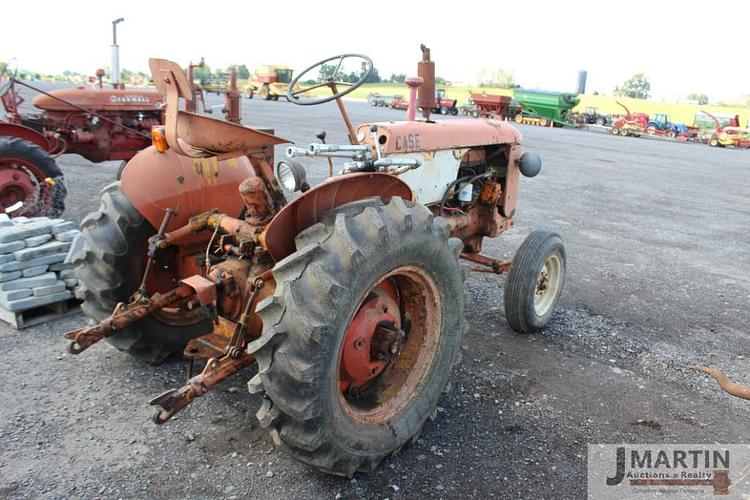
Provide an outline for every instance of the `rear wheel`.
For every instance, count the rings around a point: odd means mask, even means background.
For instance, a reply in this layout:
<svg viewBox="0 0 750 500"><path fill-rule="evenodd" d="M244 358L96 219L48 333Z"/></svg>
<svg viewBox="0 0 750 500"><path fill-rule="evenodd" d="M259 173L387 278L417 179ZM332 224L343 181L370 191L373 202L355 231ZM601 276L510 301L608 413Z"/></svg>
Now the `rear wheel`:
<svg viewBox="0 0 750 500"><path fill-rule="evenodd" d="M448 115L449 113L449 108L444 106L440 108L440 113L443 115Z"/></svg>
<svg viewBox="0 0 750 500"><path fill-rule="evenodd" d="M264 391L267 397L257 415L262 425L269 427L275 444L295 457L328 473L350 476L358 470L369 471L416 436L438 402L459 349L463 320L463 283L457 258L462 245L458 239L449 239L447 224L424 207L394 197L387 205L374 198L341 206L325 215L322 221L297 235L297 251L275 265L273 272L277 285L274 295L259 303L257 311L264 323L263 335L248 346L258 362L259 372L248 384L251 392Z"/></svg>
<svg viewBox="0 0 750 500"><path fill-rule="evenodd" d="M454 116L458 115L458 108L454 108L456 107L450 109L450 114Z"/></svg>
<svg viewBox="0 0 750 500"><path fill-rule="evenodd" d="M111 314L117 303L127 301L140 284L145 264L148 238L156 233L154 229L133 206L121 191L119 182L114 182L102 190L100 209L84 218L80 225L82 233L74 243L72 254L81 286L79 292L84 301L81 307L84 313L96 321L100 321ZM211 331L211 321L202 316L164 309L159 316L147 317L106 339L117 348L152 364L160 363L171 354L181 352L190 339ZM163 269L163 263L151 267L156 270Z"/></svg>
<svg viewBox="0 0 750 500"><path fill-rule="evenodd" d="M504 302L506 318L512 329L518 332L529 333L543 328L551 318L563 287L566 269L566 252L559 234L545 230L535 230L525 240L514 256L505 286Z"/></svg>
<svg viewBox="0 0 750 500"><path fill-rule="evenodd" d="M12 216L40 216L57 217L63 213L65 206L65 197L67 193L62 173L51 156L37 145L19 138L4 137L0 139L0 213L5 212Z"/></svg>

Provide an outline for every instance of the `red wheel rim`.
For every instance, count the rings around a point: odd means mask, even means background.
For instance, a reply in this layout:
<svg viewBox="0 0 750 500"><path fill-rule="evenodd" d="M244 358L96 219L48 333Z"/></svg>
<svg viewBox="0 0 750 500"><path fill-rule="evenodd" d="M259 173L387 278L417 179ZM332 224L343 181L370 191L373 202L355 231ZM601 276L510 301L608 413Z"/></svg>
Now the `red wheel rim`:
<svg viewBox="0 0 750 500"><path fill-rule="evenodd" d="M366 423L381 423L389 420L408 404L418 393L430 371L437 351L442 323L440 296L434 279L423 270L414 266L402 266L386 274L368 291L349 323L339 354L338 377L339 400L344 411L354 419Z"/></svg>
<svg viewBox="0 0 750 500"><path fill-rule="evenodd" d="M2 157L0 161L0 209L4 213L11 207L19 202L23 203L23 207L11 213L15 215L37 214L39 207L49 204L50 191L45 174L33 163L21 158L11 157Z"/></svg>

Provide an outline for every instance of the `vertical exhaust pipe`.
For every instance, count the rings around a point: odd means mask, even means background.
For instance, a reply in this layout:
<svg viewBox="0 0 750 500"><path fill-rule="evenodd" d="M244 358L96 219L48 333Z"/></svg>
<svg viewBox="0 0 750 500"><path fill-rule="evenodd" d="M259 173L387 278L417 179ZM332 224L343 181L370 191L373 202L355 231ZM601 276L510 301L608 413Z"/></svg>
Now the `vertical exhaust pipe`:
<svg viewBox="0 0 750 500"><path fill-rule="evenodd" d="M113 21L112 20L113 38L113 42L111 48L111 62L110 75L111 83L114 88L120 88L120 77L119 54L119 47L117 43L117 25L125 20L121 17Z"/></svg>

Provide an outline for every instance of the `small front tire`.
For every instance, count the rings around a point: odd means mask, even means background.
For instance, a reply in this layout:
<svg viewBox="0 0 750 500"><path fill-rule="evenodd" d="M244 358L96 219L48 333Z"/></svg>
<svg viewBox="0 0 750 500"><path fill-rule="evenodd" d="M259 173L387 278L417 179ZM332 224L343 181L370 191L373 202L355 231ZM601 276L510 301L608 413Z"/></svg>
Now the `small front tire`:
<svg viewBox="0 0 750 500"><path fill-rule="evenodd" d="M540 330L549 322L559 299L564 283L566 268L566 254L562 238L556 233L545 230L534 230L524 241L514 257L505 286L504 300L506 319L513 330L522 333L529 333Z"/></svg>

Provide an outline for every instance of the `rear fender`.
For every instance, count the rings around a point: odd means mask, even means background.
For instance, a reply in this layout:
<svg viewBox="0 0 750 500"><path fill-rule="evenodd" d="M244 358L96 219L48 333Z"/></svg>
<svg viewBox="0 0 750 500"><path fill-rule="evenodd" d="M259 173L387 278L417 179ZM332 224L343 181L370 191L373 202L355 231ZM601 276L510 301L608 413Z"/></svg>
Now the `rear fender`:
<svg viewBox="0 0 750 500"><path fill-rule="evenodd" d="M17 137L32 143L38 146L48 153L50 152L50 145L47 139L42 134L31 128L21 125L10 123L0 122L0 136Z"/></svg>
<svg viewBox="0 0 750 500"><path fill-rule="evenodd" d="M244 205L238 191L239 184L245 179L256 175L250 160L244 156L217 161L216 157L200 158L191 158L179 155L170 150L160 154L152 145L135 155L126 165L121 178L121 189L131 203L148 221L155 228L159 227L167 209L179 206L179 211L171 220L167 232L187 224L190 217L209 210L215 209L234 217L238 217Z"/></svg>
<svg viewBox="0 0 750 500"><path fill-rule="evenodd" d="M355 173L334 177L308 191L279 211L269 224L264 235L266 248L276 262L296 251L295 238L300 232L319 222L324 214L330 210L341 205L362 199L379 196L386 202L396 195L407 201L412 199L412 191L404 181L390 174L380 173Z"/></svg>

